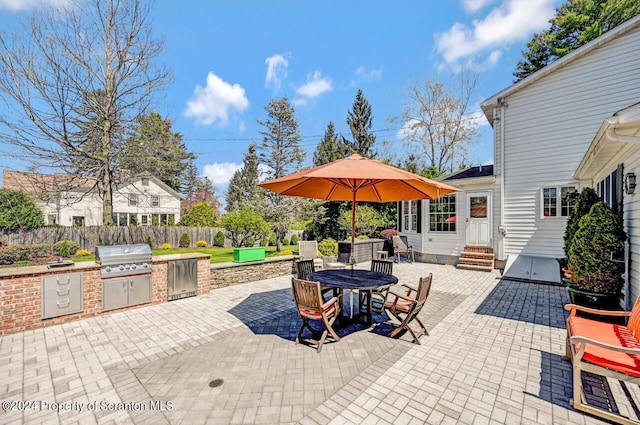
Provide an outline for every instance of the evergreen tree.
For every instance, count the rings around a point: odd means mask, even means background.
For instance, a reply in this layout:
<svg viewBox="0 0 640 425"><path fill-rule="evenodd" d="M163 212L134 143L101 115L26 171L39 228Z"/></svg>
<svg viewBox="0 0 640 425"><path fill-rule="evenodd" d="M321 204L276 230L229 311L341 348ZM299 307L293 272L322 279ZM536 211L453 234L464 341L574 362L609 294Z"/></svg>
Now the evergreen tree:
<svg viewBox="0 0 640 425"><path fill-rule="evenodd" d="M152 112L138 117L132 131L131 137L126 141L120 161L120 167L127 170L132 174L148 173L156 177L173 189L180 193L184 188L185 173L196 156L188 151L185 144L182 140L182 134L172 130L172 120L162 117L158 112Z"/></svg>
<svg viewBox="0 0 640 425"><path fill-rule="evenodd" d="M244 155L243 166L234 173L227 190L225 198L226 206L225 208L227 212L234 212L246 207L251 207L259 209L263 201L262 191L257 185L259 182L259 166L257 153L255 144L251 144Z"/></svg>
<svg viewBox="0 0 640 425"><path fill-rule="evenodd" d="M537 33L527 45L527 50L523 51L523 59L518 62L514 75L518 81L533 73L610 30L640 13L640 2L636 0L568 0L556 10L556 15L550 21L551 27L541 33Z"/></svg>
<svg viewBox="0 0 640 425"><path fill-rule="evenodd" d="M370 133L372 126L372 110L371 106L364 96L362 90L359 89L353 104L351 111L348 111L347 122L351 131L353 139L350 141L343 137L342 142L346 150L349 154L356 153L369 158L374 158L377 153L372 149L375 142L375 135Z"/></svg>
<svg viewBox="0 0 640 425"><path fill-rule="evenodd" d="M195 164L191 160L184 174L183 191L184 199L181 206L183 210L192 209L196 203L206 203L212 208L216 216L220 216L220 202L217 195L212 181L207 176L199 176Z"/></svg>
<svg viewBox="0 0 640 425"><path fill-rule="evenodd" d="M344 155L338 141L338 137L335 132L335 128L333 122L329 122L325 134L316 148L313 159L314 165L317 166L329 163L344 157Z"/></svg>

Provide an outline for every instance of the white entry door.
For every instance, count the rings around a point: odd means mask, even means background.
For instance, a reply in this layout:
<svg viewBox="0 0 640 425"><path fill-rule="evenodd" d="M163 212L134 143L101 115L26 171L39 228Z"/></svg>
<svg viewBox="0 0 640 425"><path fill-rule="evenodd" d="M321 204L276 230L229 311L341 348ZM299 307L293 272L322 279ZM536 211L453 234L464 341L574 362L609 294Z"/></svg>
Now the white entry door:
<svg viewBox="0 0 640 425"><path fill-rule="evenodd" d="M490 193L486 192L467 193L467 212L466 245L490 246L491 230L491 202Z"/></svg>

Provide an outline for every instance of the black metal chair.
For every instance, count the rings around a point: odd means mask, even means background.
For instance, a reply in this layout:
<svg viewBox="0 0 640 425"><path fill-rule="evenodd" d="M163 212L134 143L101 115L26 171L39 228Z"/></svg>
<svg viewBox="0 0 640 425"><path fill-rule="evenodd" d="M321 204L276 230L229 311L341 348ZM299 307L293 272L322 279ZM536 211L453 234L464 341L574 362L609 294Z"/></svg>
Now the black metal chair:
<svg viewBox="0 0 640 425"><path fill-rule="evenodd" d="M381 313L390 287L392 285L388 285L377 289L372 291L372 301L373 309ZM393 262L386 260L371 260L371 271L383 273L391 275L393 274Z"/></svg>

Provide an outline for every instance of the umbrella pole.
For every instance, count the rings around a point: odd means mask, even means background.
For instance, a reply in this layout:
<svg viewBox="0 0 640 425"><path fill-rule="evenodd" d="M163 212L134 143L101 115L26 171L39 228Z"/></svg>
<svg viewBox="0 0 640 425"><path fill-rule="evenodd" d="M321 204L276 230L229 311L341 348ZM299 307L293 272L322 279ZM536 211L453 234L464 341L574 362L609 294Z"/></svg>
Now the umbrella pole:
<svg viewBox="0 0 640 425"><path fill-rule="evenodd" d="M354 250L355 246L355 232L356 210L356 190L353 190L352 209L351 233L351 254L350 256L351 270L353 270L355 262Z"/></svg>

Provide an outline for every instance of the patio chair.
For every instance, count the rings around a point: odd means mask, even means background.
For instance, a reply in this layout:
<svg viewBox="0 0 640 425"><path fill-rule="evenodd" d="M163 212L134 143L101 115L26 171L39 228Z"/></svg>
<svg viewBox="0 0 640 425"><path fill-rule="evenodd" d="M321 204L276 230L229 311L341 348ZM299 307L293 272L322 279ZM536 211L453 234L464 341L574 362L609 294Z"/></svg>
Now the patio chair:
<svg viewBox="0 0 640 425"><path fill-rule="evenodd" d="M323 300L319 282L314 282L292 278L292 288L297 311L302 321L302 323L295 340L296 344L300 342L317 345L317 352L320 353L326 338L329 334L337 343L340 339L333 327L335 321L340 312L340 305L336 296L327 301ZM324 329L322 332L311 327L310 322L311 320L323 322ZM305 327L311 331L312 337L303 339L302 335Z"/></svg>
<svg viewBox="0 0 640 425"><path fill-rule="evenodd" d="M373 309L380 313L382 312L385 300L386 300L387 294L391 285L387 285L372 291L372 301ZM393 262L386 260L371 260L371 271L383 273L391 275L393 272Z"/></svg>
<svg viewBox="0 0 640 425"><path fill-rule="evenodd" d="M300 279L307 280L309 274L315 272L315 265L313 259L306 260L296 260L297 278Z"/></svg>
<svg viewBox="0 0 640 425"><path fill-rule="evenodd" d="M395 235L391 237L394 248L394 261L399 263L401 254L407 254L408 262L414 262L414 255L412 246L408 245L406 236L401 236Z"/></svg>
<svg viewBox="0 0 640 425"><path fill-rule="evenodd" d="M300 241L298 245L299 249L300 257L305 260L313 259L316 270L321 270L323 267L323 262L322 258L318 254L318 248L317 241Z"/></svg>
<svg viewBox="0 0 640 425"><path fill-rule="evenodd" d="M389 337L394 337L404 330L409 331L413 338L414 342L420 345L419 338L424 334L429 335L427 330L421 320L417 317L425 303L430 291L432 279L432 274L420 279L417 289L411 287L403 284L393 288L389 292L384 307L387 312L402 323L388 334ZM416 331L409 326L414 320L421 327ZM405 289L407 293L401 294L396 292L400 288Z"/></svg>

